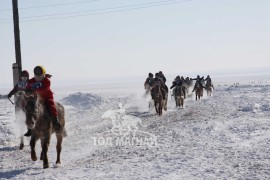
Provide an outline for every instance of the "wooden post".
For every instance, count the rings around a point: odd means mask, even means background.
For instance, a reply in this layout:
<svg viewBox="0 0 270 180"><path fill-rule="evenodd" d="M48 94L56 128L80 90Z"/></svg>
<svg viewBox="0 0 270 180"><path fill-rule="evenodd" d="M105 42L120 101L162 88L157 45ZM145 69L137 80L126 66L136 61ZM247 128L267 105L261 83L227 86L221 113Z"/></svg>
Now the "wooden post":
<svg viewBox="0 0 270 180"><path fill-rule="evenodd" d="M13 73L14 76L16 74L17 77L13 76L13 82L16 83L15 86L19 80L22 69L21 56L20 38L19 21L18 5L18 1L16 0L12 0L13 8L13 14L14 32L15 46L16 64L18 65L13 65L13 71L15 70L16 72L15 68L17 68L17 72L19 73Z"/></svg>
<svg viewBox="0 0 270 180"><path fill-rule="evenodd" d="M19 20L18 5L18 1L16 0L12 0L13 8L13 15L14 31L15 47L16 63L13 63L12 67L13 69L13 80L14 86L19 82L21 73L22 71L21 55L20 40ZM15 100L15 104L17 100L15 95L14 100ZM17 112L17 108L15 105L15 112Z"/></svg>

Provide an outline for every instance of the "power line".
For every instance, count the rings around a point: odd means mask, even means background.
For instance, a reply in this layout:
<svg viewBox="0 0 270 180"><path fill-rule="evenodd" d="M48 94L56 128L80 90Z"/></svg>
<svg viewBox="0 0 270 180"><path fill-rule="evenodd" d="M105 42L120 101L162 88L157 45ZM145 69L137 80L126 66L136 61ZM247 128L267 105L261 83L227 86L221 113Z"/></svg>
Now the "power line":
<svg viewBox="0 0 270 180"><path fill-rule="evenodd" d="M61 13L51 14L43 15L33 16L23 17L19 19L30 19L42 17L59 16L69 15L74 14L86 13L91 12L103 11L107 11L117 9L121 10L122 9L126 8L130 8L138 6L148 6L156 4L172 2L178 1L180 0L162 0L164 1L160 1L148 3L144 3L129 5L123 6L119 6L108 8L97 9L93 10L81 11L66 13ZM5 21L9 21L12 19L0 19L1 20Z"/></svg>
<svg viewBox="0 0 270 180"><path fill-rule="evenodd" d="M81 1L69 3L52 4L51 5L35 6L24 7L20 8L20 10L31 9L36 8L34 9L39 8L44 8L48 7L63 6L70 5L79 4L92 2L99 1L101 0L89 0L87 1ZM12 9L0 9L0 13L2 11L12 11Z"/></svg>
<svg viewBox="0 0 270 180"><path fill-rule="evenodd" d="M153 5L144 6L140 5L141 7L128 8L124 9L120 9L120 7L117 8L121 10L114 10L102 12L95 13L83 14L75 15L71 16L67 16L51 18L45 18L29 20L19 21L22 22L26 22L39 21L50 20L63 19L79 17L95 15L105 14L121 12L133 10L137 10L142 9L154 7L164 6L173 4L177 4L191 1L193 0L184 0L178 1L172 0L174 1L172 2L165 1L168 3L166 3L163 1L162 0L163 3L156 4L157 2ZM13 23L11 22L2 22L4 23L0 23L1 24ZM109 8L106 10L114 9L116 8ZM94 11L99 11L97 10L91 10ZM135 6L134 4L133 6ZM129 7L131 7L130 5Z"/></svg>

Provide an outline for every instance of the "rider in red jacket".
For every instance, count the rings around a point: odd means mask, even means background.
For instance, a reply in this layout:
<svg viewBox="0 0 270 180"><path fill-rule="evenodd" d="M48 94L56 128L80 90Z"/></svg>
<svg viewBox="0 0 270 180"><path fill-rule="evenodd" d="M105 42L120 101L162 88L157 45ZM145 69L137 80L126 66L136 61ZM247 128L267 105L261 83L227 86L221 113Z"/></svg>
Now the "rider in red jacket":
<svg viewBox="0 0 270 180"><path fill-rule="evenodd" d="M33 89L45 102L48 106L51 114L53 118L52 119L52 120L54 127L56 133L59 133L60 129L60 125L59 121L57 117L58 114L57 113L56 106L54 102L53 93L50 88L50 83L51 85L50 78L49 80L50 75L46 75L46 73L45 69L41 66L36 66L34 69L34 78L30 79L28 82L27 89ZM31 135L31 131L29 128L28 131L25 135L26 136Z"/></svg>

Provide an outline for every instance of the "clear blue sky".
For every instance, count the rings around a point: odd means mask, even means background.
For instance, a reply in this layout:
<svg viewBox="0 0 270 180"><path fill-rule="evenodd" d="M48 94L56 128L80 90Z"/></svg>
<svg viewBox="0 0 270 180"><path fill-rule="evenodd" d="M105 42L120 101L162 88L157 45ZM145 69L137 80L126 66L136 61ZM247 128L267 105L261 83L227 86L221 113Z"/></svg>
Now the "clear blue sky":
<svg viewBox="0 0 270 180"><path fill-rule="evenodd" d="M54 81L58 83L92 81L99 79L115 79L139 76L147 76L148 72L155 72L161 70L166 74L175 74L184 75L188 72L195 72L210 71L222 69L260 67L270 67L270 0L195 0L182 2L175 0L175 4L110 13L41 21L42 18L49 18L96 13L104 13L99 9L107 9L117 7L134 7L129 5L157 2L173 2L164 0L97 0L92 2L84 0L19 0L21 46L23 69L28 69L33 77L32 69L39 64L45 66L48 73L53 74ZM8 22L12 21L12 11L8 10L12 8L12 0L0 0L0 58L1 62L0 71L0 84L12 84L12 64L15 60L13 24ZM79 11L88 11L77 14L68 14L57 16L43 16L47 15L70 13ZM33 19L39 21L22 22ZM33 18L26 17L41 16Z"/></svg>

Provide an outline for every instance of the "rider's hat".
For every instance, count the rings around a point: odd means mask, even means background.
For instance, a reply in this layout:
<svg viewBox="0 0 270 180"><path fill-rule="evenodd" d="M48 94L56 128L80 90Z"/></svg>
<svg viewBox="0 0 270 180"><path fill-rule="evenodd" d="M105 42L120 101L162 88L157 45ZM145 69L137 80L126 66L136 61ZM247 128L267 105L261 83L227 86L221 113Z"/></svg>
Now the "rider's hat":
<svg viewBox="0 0 270 180"><path fill-rule="evenodd" d="M29 75L28 71L24 70L21 72L21 77L27 77L29 80Z"/></svg>
<svg viewBox="0 0 270 180"><path fill-rule="evenodd" d="M36 66L34 69L34 75L37 76L41 76L46 74L46 71L44 67L39 65L40 66Z"/></svg>

